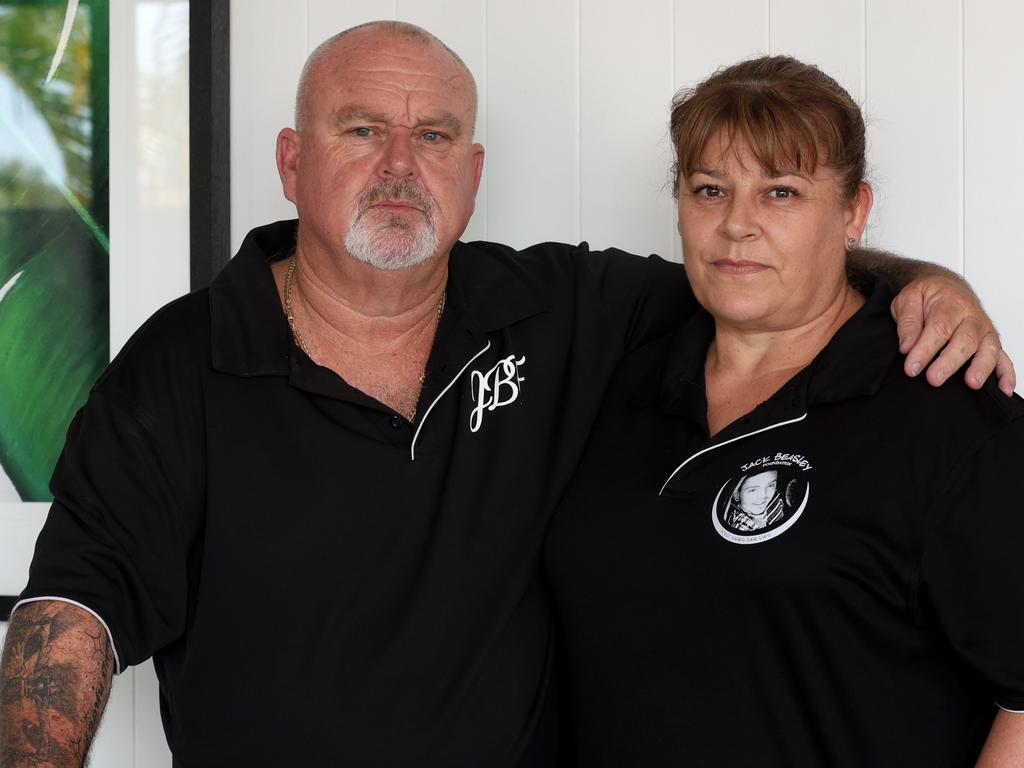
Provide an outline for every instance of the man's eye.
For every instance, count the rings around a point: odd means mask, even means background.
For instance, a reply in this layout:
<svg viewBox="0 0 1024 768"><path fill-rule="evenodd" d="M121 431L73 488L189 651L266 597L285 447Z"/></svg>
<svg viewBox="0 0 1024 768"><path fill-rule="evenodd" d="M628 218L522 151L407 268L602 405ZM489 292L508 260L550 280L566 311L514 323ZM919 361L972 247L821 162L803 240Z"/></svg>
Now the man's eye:
<svg viewBox="0 0 1024 768"><path fill-rule="evenodd" d="M434 131L427 131L420 135L423 139L423 140L429 143L441 143L446 137L442 133Z"/></svg>
<svg viewBox="0 0 1024 768"><path fill-rule="evenodd" d="M370 137L373 132L371 128L365 127L357 127L352 130L352 134L358 137Z"/></svg>

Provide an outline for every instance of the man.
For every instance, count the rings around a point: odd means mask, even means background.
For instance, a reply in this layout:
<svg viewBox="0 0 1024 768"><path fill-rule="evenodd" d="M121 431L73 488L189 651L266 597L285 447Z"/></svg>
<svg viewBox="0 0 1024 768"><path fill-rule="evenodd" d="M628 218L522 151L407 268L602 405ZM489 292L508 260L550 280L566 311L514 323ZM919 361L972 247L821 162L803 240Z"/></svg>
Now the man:
<svg viewBox="0 0 1024 768"><path fill-rule="evenodd" d="M211 289L182 298L155 315L117 357L74 422L53 481L55 498L5 649L0 749L7 765L80 765L106 700L111 672L155 655L164 724L176 765L539 766L555 764L556 739L551 621L537 556L545 527L582 450L606 383L621 353L685 317L694 304L677 265L550 244L518 253L497 244L456 244L467 223L482 169L483 148L472 142L477 94L468 69L444 45L415 26L384 22L348 30L313 53L300 81L295 129L280 132L277 159L285 194L298 208L301 226L283 222L254 230ZM1000 353L987 324L966 329L985 344L969 374L987 376ZM954 340L938 363L950 370L975 350Z"/></svg>

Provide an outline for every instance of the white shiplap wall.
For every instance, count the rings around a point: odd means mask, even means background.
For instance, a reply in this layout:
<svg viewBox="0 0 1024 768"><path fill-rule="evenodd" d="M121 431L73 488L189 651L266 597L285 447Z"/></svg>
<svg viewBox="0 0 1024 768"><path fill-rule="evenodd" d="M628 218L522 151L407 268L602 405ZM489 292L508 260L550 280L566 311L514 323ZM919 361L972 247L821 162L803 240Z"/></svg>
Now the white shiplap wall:
<svg viewBox="0 0 1024 768"><path fill-rule="evenodd" d="M949 266L968 275L995 318L1010 352L1024 364L1024 309L1014 296L1024 285L1024 248L1014 229L1024 214L1024 154L1018 132L1024 121L1024 51L1018 36L1024 25L1024 4L979 0L743 0L714 4L689 0L648 0L630 5L612 0L443 0L372 0L358 4L321 0L245 0L232 8L232 239L236 247L249 227L295 213L281 195L272 156L278 128L290 124L295 82L305 54L337 30L376 18L397 18L421 24L460 52L477 78L482 98L477 137L487 149L484 179L467 239L484 238L522 245L553 238L680 257L671 198L665 183L670 154L666 137L667 105L675 90L703 78L715 68L758 52L787 53L815 63L838 78L863 105L869 122L869 160L877 201L868 236L872 244Z"/></svg>

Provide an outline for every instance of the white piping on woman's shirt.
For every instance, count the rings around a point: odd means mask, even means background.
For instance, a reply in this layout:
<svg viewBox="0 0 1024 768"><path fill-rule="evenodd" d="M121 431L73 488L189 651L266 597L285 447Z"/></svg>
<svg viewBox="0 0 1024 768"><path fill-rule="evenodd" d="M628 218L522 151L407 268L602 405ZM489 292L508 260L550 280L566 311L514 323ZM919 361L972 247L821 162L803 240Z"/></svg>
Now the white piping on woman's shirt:
<svg viewBox="0 0 1024 768"><path fill-rule="evenodd" d="M491 347L491 343L488 339L486 346L469 359L449 383L436 397L424 413L416 429L410 448L410 460L415 462L415 445L418 437L430 413L439 400L443 397L473 362Z"/></svg>
<svg viewBox="0 0 1024 768"><path fill-rule="evenodd" d="M762 428L707 447L692 455L680 464L670 475L661 488L658 495L660 496L674 476L687 464L694 459L703 454L718 448L754 435L780 427L796 423L804 420L807 416L807 412L800 417L771 425Z"/></svg>

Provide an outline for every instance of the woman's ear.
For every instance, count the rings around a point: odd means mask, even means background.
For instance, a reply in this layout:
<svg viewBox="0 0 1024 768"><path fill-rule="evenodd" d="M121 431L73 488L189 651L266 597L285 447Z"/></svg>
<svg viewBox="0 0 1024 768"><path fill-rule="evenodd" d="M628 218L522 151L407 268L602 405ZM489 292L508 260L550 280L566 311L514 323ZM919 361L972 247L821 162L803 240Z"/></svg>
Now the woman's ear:
<svg viewBox="0 0 1024 768"><path fill-rule="evenodd" d="M858 185L854 198L850 203L847 216L846 227L847 238L853 238L857 243L861 242L863 234L873 202L873 192L871 186L866 182L862 181Z"/></svg>

